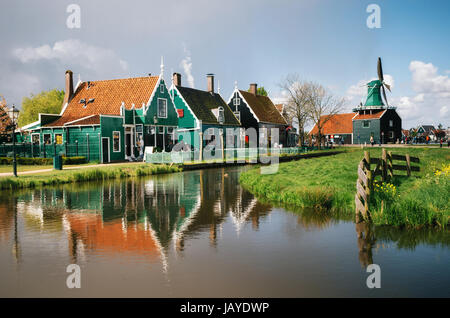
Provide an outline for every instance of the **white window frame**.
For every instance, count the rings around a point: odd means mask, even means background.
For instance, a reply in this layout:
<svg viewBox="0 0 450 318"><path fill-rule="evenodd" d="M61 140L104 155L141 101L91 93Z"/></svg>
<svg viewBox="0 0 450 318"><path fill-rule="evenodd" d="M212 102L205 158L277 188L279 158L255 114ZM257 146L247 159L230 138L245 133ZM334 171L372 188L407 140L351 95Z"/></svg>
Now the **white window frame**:
<svg viewBox="0 0 450 318"><path fill-rule="evenodd" d="M236 106L240 106L240 100L241 102L240 96L239 98L238 96L234 98L233 101L233 105Z"/></svg>
<svg viewBox="0 0 450 318"><path fill-rule="evenodd" d="M161 83L159 86L160 86L160 93L164 93L164 84Z"/></svg>
<svg viewBox="0 0 450 318"><path fill-rule="evenodd" d="M46 135L50 135L50 144L52 144L52 134L50 133L44 133L43 136L43 140L44 146L46 144L45 141L45 137Z"/></svg>
<svg viewBox="0 0 450 318"><path fill-rule="evenodd" d="M390 119L389 122L389 127L393 127L393 123L394 124L392 119Z"/></svg>
<svg viewBox="0 0 450 318"><path fill-rule="evenodd" d="M157 117L160 118L167 118L168 107L167 103L167 99L165 98L158 98L157 105ZM165 102L165 116L160 116L159 106L160 100L164 100Z"/></svg>
<svg viewBox="0 0 450 318"><path fill-rule="evenodd" d="M173 135L175 132L175 128L173 127L167 127L166 129L166 133L169 135ZM169 132L169 129L173 130L171 131L173 132Z"/></svg>
<svg viewBox="0 0 450 318"><path fill-rule="evenodd" d="M156 130L157 134L164 134L164 126L157 126L157 132Z"/></svg>
<svg viewBox="0 0 450 318"><path fill-rule="evenodd" d="M114 131L112 132L113 148L113 152L121 152L121 132L119 131ZM119 134L119 149L117 150L114 149L114 134L117 133Z"/></svg>
<svg viewBox="0 0 450 318"><path fill-rule="evenodd" d="M394 131L389 131L389 138L394 139Z"/></svg>
<svg viewBox="0 0 450 318"><path fill-rule="evenodd" d="M370 120L363 120L362 127L363 128L370 128ZM363 124L368 123L368 125L366 126Z"/></svg>
<svg viewBox="0 0 450 318"><path fill-rule="evenodd" d="M63 145L64 143L64 138L63 133L55 133L54 136L54 140L55 144L59 145ZM56 136L58 135L62 135L61 136L62 141L61 144L57 144L56 142L57 140Z"/></svg>
<svg viewBox="0 0 450 318"><path fill-rule="evenodd" d="M31 136L31 142L34 146L35 144L33 142L33 136L36 136L36 134L39 138L38 137L38 141L37 145L40 145L40 137L40 133L32 133Z"/></svg>
<svg viewBox="0 0 450 318"><path fill-rule="evenodd" d="M217 121L222 124L226 122L225 121L224 107L220 106L218 109L218 114ZM222 118L222 123L220 120L221 116Z"/></svg>

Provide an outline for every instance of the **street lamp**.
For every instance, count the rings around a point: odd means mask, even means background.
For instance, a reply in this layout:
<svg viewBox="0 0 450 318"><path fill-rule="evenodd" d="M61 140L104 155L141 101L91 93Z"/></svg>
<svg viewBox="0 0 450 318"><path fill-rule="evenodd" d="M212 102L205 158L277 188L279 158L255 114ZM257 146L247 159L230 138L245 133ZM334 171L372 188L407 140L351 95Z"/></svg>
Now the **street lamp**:
<svg viewBox="0 0 450 318"><path fill-rule="evenodd" d="M15 106L13 103L12 108L12 112L11 116L13 127L12 137L13 143L13 173L16 178L17 176L17 162L16 157L15 138L15 130L16 126L17 116L18 111L16 111Z"/></svg>

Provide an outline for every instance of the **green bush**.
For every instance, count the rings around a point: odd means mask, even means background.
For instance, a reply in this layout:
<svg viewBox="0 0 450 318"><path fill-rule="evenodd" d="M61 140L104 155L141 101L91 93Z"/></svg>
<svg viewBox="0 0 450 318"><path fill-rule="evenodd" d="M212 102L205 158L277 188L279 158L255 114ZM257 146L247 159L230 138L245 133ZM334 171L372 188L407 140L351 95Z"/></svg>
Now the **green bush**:
<svg viewBox="0 0 450 318"><path fill-rule="evenodd" d="M52 165L53 163L53 158L34 158L22 157L18 157L16 162L20 165ZM86 157L81 156L75 157L67 157L63 156L63 165L83 164L88 162L87 161ZM0 165L12 165L13 161L13 158L7 157L0 157Z"/></svg>

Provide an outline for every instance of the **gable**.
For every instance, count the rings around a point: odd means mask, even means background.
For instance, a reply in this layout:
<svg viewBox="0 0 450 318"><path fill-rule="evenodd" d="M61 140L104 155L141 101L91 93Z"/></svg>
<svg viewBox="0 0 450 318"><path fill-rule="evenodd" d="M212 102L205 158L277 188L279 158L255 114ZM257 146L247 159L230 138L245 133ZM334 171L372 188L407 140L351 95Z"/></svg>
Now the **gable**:
<svg viewBox="0 0 450 318"><path fill-rule="evenodd" d="M222 107L224 111L224 125L233 125L237 126L241 124L234 115L229 107L218 93L212 93L205 91L184 87L178 86L176 88L189 108L197 119L202 121L202 123L211 124L219 124L218 120L215 114L218 112L219 107Z"/></svg>
<svg viewBox="0 0 450 318"><path fill-rule="evenodd" d="M246 104L250 107L252 112L257 118L260 122L286 125L286 122L280 113L272 102L269 97L265 96L258 95L254 95L251 93L245 91L239 90L240 94L245 101Z"/></svg>

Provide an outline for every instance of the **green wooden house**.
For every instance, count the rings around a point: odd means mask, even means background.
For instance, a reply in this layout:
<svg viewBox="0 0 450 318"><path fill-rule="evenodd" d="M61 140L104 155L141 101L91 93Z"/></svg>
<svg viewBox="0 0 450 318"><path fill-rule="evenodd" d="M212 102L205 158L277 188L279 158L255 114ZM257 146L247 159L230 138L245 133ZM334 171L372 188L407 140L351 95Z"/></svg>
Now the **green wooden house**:
<svg viewBox="0 0 450 318"><path fill-rule="evenodd" d="M97 160L104 163L109 162L128 160L135 160L143 155L145 147L151 147L155 150L160 151L168 150L176 141L176 130L178 123L178 116L167 87L163 75L163 65L161 65L161 72L160 76L155 76L84 82L79 81L74 90L71 70L66 72L66 79L64 105L60 114L40 114L38 121L22 128L30 133L30 141L34 144L44 148L51 145L63 152L71 151L72 156L76 146L76 154L87 156L89 160Z"/></svg>
<svg viewBox="0 0 450 318"><path fill-rule="evenodd" d="M210 143L220 147L221 133L223 136L224 148L234 148L239 147L243 132L239 121L228 106L219 93L214 92L214 78L213 74L207 74L208 87L206 91L185 87L181 85L181 75L178 73L173 73L173 83L170 89L178 114L178 141L183 141L191 146L196 150L200 150L200 138L203 140L203 148Z"/></svg>
<svg viewBox="0 0 450 318"><path fill-rule="evenodd" d="M357 114L352 118L353 126L353 143L358 144L370 143L372 137L375 144L394 143L399 142L402 137L402 122L400 117L396 111L396 107L389 106L386 96L385 87L390 91L390 86L385 83L383 78L383 74L380 57L378 60L378 75L379 79L371 81L367 84L368 88L368 94L364 105L361 104L352 110Z"/></svg>

